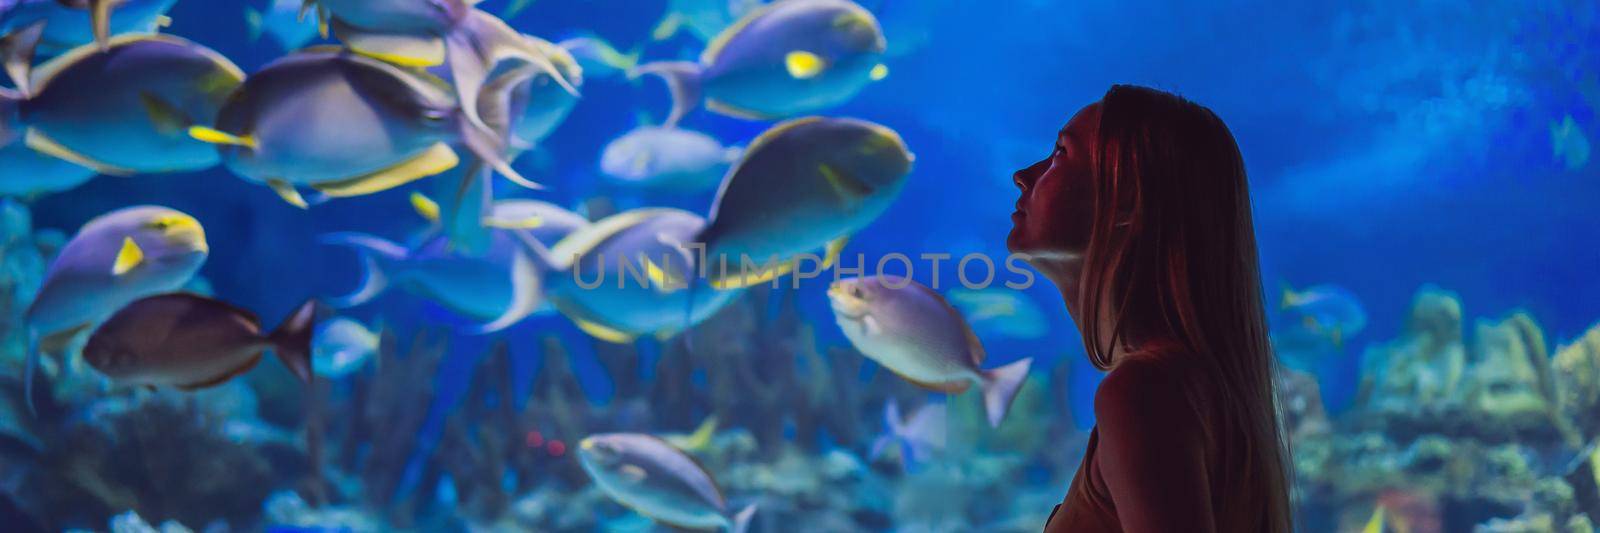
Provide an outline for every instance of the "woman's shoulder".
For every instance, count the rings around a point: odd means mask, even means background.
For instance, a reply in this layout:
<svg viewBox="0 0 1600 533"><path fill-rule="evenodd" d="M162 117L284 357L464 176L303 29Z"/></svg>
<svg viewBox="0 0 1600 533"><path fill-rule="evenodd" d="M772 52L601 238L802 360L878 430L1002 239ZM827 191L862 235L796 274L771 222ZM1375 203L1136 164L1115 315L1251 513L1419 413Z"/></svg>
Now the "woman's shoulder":
<svg viewBox="0 0 1600 533"><path fill-rule="evenodd" d="M1167 354L1131 357L1118 362L1099 385L1094 402L1097 425L1116 433L1182 432L1199 429L1194 401L1193 389L1197 375L1182 360L1183 354Z"/></svg>

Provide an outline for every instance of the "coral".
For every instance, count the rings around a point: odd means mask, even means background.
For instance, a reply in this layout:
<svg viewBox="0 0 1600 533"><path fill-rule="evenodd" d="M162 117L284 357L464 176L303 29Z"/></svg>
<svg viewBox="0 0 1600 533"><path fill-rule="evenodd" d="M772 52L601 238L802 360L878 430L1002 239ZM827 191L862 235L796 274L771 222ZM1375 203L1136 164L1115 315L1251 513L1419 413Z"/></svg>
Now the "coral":
<svg viewBox="0 0 1600 533"><path fill-rule="evenodd" d="M1386 344L1370 347L1362 354L1362 379L1358 392L1358 407L1372 416L1375 423L1423 424L1439 419L1439 413L1457 408L1452 404L1463 376L1466 360L1466 350L1462 340L1462 314L1460 300L1455 294L1425 286L1415 297L1408 322L1401 338Z"/></svg>
<svg viewBox="0 0 1600 533"><path fill-rule="evenodd" d="M1560 411L1572 415L1595 412L1600 406L1600 324L1596 324L1572 343L1558 349L1552 363L1559 408ZM1587 442L1600 434L1600 417L1586 416L1573 416L1576 429Z"/></svg>

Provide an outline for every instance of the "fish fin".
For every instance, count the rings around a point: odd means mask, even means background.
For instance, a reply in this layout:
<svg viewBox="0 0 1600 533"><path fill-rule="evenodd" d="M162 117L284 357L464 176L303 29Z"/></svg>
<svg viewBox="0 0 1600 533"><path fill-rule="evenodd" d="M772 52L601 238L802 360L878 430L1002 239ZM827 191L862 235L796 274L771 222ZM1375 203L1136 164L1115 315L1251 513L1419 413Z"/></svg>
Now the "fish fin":
<svg viewBox="0 0 1600 533"><path fill-rule="evenodd" d="M299 192L294 185L285 180L273 178L267 180L266 184L278 195L285 201L290 204L301 209L308 209L310 204Z"/></svg>
<svg viewBox="0 0 1600 533"><path fill-rule="evenodd" d="M869 335L881 335L882 329L876 318L869 314L862 317L861 320L864 331Z"/></svg>
<svg viewBox="0 0 1600 533"><path fill-rule="evenodd" d="M758 504L752 503L731 517L730 522L729 533L746 533L749 528Z"/></svg>
<svg viewBox="0 0 1600 533"><path fill-rule="evenodd" d="M24 96L32 95L31 71L37 45L41 38L45 22L40 21L6 35L0 39L0 59L3 63L4 71L11 80L14 87Z"/></svg>
<svg viewBox="0 0 1600 533"><path fill-rule="evenodd" d="M684 287L686 283L682 276L674 272L669 273L658 265L645 254L641 254L639 258L643 266L647 278L656 292L664 294L670 294Z"/></svg>
<svg viewBox="0 0 1600 533"><path fill-rule="evenodd" d="M483 85L479 92L476 110L481 120L488 129L503 137L510 137L511 128L516 119L512 117L512 92L522 83L538 75L538 69L530 65L513 68L494 76Z"/></svg>
<svg viewBox="0 0 1600 533"><path fill-rule="evenodd" d="M672 61L668 62L654 62L639 66L628 73L630 78L637 78L643 75L653 75L661 77L667 85L673 102L671 113L661 126L669 128L675 127L683 117L699 105L703 97L702 84L703 67L698 63L683 61Z"/></svg>
<svg viewBox="0 0 1600 533"><path fill-rule="evenodd" d="M981 372L983 396L986 414L991 427L997 427L1007 412L1018 391L1024 382L1032 363L1032 358L1026 358L994 369Z"/></svg>
<svg viewBox="0 0 1600 533"><path fill-rule="evenodd" d="M812 79L819 75L827 68L826 60L811 52L802 50L789 51L785 56L785 66L788 73L791 77L801 80Z"/></svg>
<svg viewBox="0 0 1600 533"><path fill-rule="evenodd" d="M100 174L116 176L129 176L137 173L132 170L100 162L70 149L51 138L36 128L28 127L24 135L24 142L27 147L36 151L95 171Z"/></svg>
<svg viewBox="0 0 1600 533"><path fill-rule="evenodd" d="M279 360L298 378L304 383L309 384L312 378L311 343L316 316L317 300L309 299L301 305L281 323L268 337Z"/></svg>
<svg viewBox="0 0 1600 533"><path fill-rule="evenodd" d="M111 12L113 5L113 0L89 0L89 4L91 23L94 40L102 53L110 49L110 34Z"/></svg>
<svg viewBox="0 0 1600 533"><path fill-rule="evenodd" d="M714 289L724 290L744 288L773 281L780 277L789 273L795 268L798 262L798 258L775 263L769 263L763 268L747 274L742 271L733 277L719 277L711 280L710 284Z"/></svg>
<svg viewBox="0 0 1600 533"><path fill-rule="evenodd" d="M686 451L694 451L703 450L708 448L715 434L719 421L715 415L710 415L703 420L692 433L682 440L682 445L677 447Z"/></svg>
<svg viewBox="0 0 1600 533"><path fill-rule="evenodd" d="M683 26L684 20L683 16L676 12L670 12L665 15L651 31L651 38L655 41L663 41L668 39L675 35Z"/></svg>
<svg viewBox="0 0 1600 533"><path fill-rule="evenodd" d="M330 197L344 197L365 195L383 191L423 178L439 174L454 168L460 163L460 159L449 145L441 141L436 143L415 156L389 167L367 174L334 182L325 182L312 185L314 189Z"/></svg>
<svg viewBox="0 0 1600 533"><path fill-rule="evenodd" d="M822 270L827 270L837 263L842 251L850 239L850 235L843 235L831 241L826 245L822 263L819 268Z"/></svg>
<svg viewBox="0 0 1600 533"><path fill-rule="evenodd" d="M615 344L630 344L636 339L636 335L623 332L585 319L569 316L576 326L586 334L596 339Z"/></svg>
<svg viewBox="0 0 1600 533"><path fill-rule="evenodd" d="M1362 529L1362 533L1384 533L1386 520L1386 508L1380 504L1375 508L1373 513Z"/></svg>
<svg viewBox="0 0 1600 533"><path fill-rule="evenodd" d="M193 121L181 110L165 100L150 92L141 92L139 96L144 111L157 132L165 136L177 135L193 125Z"/></svg>
<svg viewBox="0 0 1600 533"><path fill-rule="evenodd" d="M260 353L249 359L238 367L229 370L219 375L198 382L178 385L174 387L185 392L191 392L220 385L234 378L247 372L255 367L259 362L261 358Z"/></svg>
<svg viewBox="0 0 1600 533"><path fill-rule="evenodd" d="M498 217L491 215L482 219L484 225L492 228L518 230L519 229L533 229L541 227L544 223L544 219L537 215L530 215L518 218L504 217Z"/></svg>
<svg viewBox="0 0 1600 533"><path fill-rule="evenodd" d="M866 458L870 460L875 460L881 457L886 450L898 441L892 435L885 433L875 437L869 448Z"/></svg>
<svg viewBox="0 0 1600 533"><path fill-rule="evenodd" d="M559 68L549 59L547 51L537 43L513 29L502 20L486 12L474 9L462 23L463 29L453 32L445 51L448 57L452 83L456 88L460 104L470 124L488 130L477 109L477 101L490 72L503 59L514 59L533 66L546 73L569 94L578 95L578 90ZM507 176L515 181L521 181L519 176Z"/></svg>
<svg viewBox="0 0 1600 533"><path fill-rule="evenodd" d="M886 78L890 73L888 66L880 63L869 70L869 79L873 81L880 81Z"/></svg>
<svg viewBox="0 0 1600 533"><path fill-rule="evenodd" d="M510 163L503 154L507 147L507 139L501 137L487 126L473 120L462 121L459 133L463 144L479 162L518 186L535 190L544 189L543 185L528 179L512 168ZM477 116L474 112L473 117Z"/></svg>
<svg viewBox="0 0 1600 533"><path fill-rule="evenodd" d="M414 191L409 196L410 204L419 215L430 222L437 223L440 221L440 208L439 204L420 192Z"/></svg>
<svg viewBox="0 0 1600 533"><path fill-rule="evenodd" d="M436 36L422 36L403 34L374 32L354 27L334 18L330 25L336 37L354 52L399 66L421 68L433 67L446 63L447 49L445 40Z"/></svg>
<svg viewBox="0 0 1600 533"><path fill-rule="evenodd" d="M777 120L784 117L779 115L743 108L713 98L709 98L704 102L707 110L726 116L748 120L757 121L766 121Z"/></svg>
<svg viewBox="0 0 1600 533"><path fill-rule="evenodd" d="M174 20L168 15L163 14L156 16L153 23L155 28L167 28L171 26Z"/></svg>
<svg viewBox="0 0 1600 533"><path fill-rule="evenodd" d="M392 260L403 260L409 253L406 249L395 243L374 236L350 232L343 232L325 235L320 239L322 243L352 247L361 258L361 279L356 289L345 295L333 298L330 302L333 306L342 308L360 305L369 301L379 295L387 288L388 280L381 265L374 255L382 256Z"/></svg>
<svg viewBox="0 0 1600 533"><path fill-rule="evenodd" d="M851 200L863 198L872 194L873 188L862 182L849 173L827 163L820 163L817 169L831 187L842 199Z"/></svg>
<svg viewBox="0 0 1600 533"><path fill-rule="evenodd" d="M330 22L332 19L332 13L325 7L318 5L316 9L317 19L317 28L319 38L328 39L331 33Z"/></svg>
<svg viewBox="0 0 1600 533"><path fill-rule="evenodd" d="M480 159L472 158L457 180L437 180L436 185L445 201L440 207L440 226L452 250L471 255L481 254L489 248L492 236L483 219L485 213L492 211L492 174Z"/></svg>
<svg viewBox="0 0 1600 533"><path fill-rule="evenodd" d="M226 132L209 127L197 125L188 126L187 132L190 137L200 141L212 144L238 146L255 150L258 145L256 139L250 135L238 135Z"/></svg>
<svg viewBox="0 0 1600 533"><path fill-rule="evenodd" d="M256 42L261 38L264 28L264 13L250 6L244 7L244 17L247 28L247 35L248 41L252 43Z"/></svg>
<svg viewBox="0 0 1600 533"><path fill-rule="evenodd" d="M655 208L643 208L625 211L605 218L572 232L549 248L550 265L556 270L561 271L567 270L575 260L616 234L647 220L652 216L662 213L665 209Z"/></svg>
<svg viewBox="0 0 1600 533"><path fill-rule="evenodd" d="M475 333L491 333L510 327L533 313L542 301L542 274L528 254L519 252L513 254L511 272L513 289L511 303L501 316L490 322L475 328Z"/></svg>
<svg viewBox="0 0 1600 533"><path fill-rule="evenodd" d="M112 275L119 276L125 274L143 262L144 254L140 246L130 237L125 237L112 267Z"/></svg>

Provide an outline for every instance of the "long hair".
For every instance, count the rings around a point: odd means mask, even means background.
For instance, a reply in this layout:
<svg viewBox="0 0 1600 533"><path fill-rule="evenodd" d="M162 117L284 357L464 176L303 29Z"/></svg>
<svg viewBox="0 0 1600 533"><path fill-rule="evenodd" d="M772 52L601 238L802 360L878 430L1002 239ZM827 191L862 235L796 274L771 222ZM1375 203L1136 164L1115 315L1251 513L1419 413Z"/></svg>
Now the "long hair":
<svg viewBox="0 0 1600 533"><path fill-rule="evenodd" d="M1220 391L1214 408L1222 420L1205 420L1206 426L1241 437L1243 464L1220 470L1223 490L1217 517L1243 523L1218 523L1218 531L1292 531L1288 450L1279 421L1274 392L1275 361L1268 337L1246 172L1239 149L1226 125L1211 110L1172 94L1138 86L1116 85L1103 98L1093 190L1094 215L1079 291L1081 315L1091 322L1084 329L1088 357L1098 369L1111 369L1113 349L1132 335L1155 335L1176 340L1195 360L1191 366ZM1094 322L1108 303L1113 315L1107 340ZM1128 331L1130 316L1154 331Z"/></svg>

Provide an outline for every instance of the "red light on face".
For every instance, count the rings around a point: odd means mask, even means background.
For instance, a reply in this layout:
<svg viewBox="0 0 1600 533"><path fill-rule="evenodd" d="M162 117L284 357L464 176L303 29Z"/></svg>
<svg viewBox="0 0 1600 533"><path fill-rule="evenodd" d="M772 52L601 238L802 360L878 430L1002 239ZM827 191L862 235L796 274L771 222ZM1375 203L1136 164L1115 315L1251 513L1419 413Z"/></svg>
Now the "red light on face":
<svg viewBox="0 0 1600 533"><path fill-rule="evenodd" d="M537 431L529 431L525 436L525 446L530 447L539 447L544 444L544 439L541 433Z"/></svg>
<svg viewBox="0 0 1600 533"><path fill-rule="evenodd" d="M546 448L550 455L558 457L564 455L566 448L565 444L559 440L552 440L547 444Z"/></svg>

